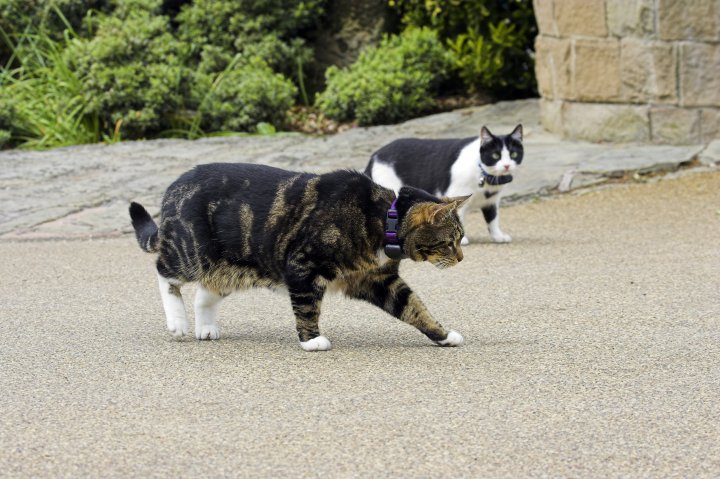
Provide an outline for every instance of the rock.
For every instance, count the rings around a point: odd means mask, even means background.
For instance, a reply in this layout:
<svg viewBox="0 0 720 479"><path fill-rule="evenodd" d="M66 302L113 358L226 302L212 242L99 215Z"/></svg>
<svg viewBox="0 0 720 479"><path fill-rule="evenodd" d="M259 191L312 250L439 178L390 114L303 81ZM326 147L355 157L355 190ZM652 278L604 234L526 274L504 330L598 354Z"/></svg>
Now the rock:
<svg viewBox="0 0 720 479"><path fill-rule="evenodd" d="M698 144L701 142L700 127L700 111L696 109L686 109L674 107L651 107L650 112L650 122L652 126L652 140L654 143L679 145L684 144Z"/></svg>

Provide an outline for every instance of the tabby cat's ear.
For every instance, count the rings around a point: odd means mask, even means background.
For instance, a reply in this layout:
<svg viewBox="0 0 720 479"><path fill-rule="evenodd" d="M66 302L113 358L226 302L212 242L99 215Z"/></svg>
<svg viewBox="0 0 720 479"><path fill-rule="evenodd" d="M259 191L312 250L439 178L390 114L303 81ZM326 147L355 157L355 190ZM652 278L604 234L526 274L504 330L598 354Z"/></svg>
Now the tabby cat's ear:
<svg viewBox="0 0 720 479"><path fill-rule="evenodd" d="M428 213L427 222L431 224L435 224L441 221L449 214L456 209L455 203L451 202L447 203L432 204Z"/></svg>
<svg viewBox="0 0 720 479"><path fill-rule="evenodd" d="M470 199L472 195L465 195L467 196L463 196L448 198L447 202L448 201L453 204L455 209L459 209L461 207Z"/></svg>
<svg viewBox="0 0 720 479"><path fill-rule="evenodd" d="M523 138L523 129L521 124L518 124L510 135L512 138L520 142L522 142Z"/></svg>
<svg viewBox="0 0 720 479"><path fill-rule="evenodd" d="M481 132L480 136L481 140L481 144L483 145L487 143L493 139L494 137L490 131L486 126L481 127Z"/></svg>

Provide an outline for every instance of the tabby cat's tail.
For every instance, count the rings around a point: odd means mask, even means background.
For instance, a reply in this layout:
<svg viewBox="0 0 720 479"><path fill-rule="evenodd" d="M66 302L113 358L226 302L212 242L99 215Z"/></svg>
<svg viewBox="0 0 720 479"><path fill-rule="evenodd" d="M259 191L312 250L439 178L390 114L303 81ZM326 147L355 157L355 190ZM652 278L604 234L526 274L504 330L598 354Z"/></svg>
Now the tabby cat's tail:
<svg viewBox="0 0 720 479"><path fill-rule="evenodd" d="M131 202L129 209L130 216L137 240L140 246L145 252L152 253L158 251L158 227L150 215L143 206L135 202Z"/></svg>

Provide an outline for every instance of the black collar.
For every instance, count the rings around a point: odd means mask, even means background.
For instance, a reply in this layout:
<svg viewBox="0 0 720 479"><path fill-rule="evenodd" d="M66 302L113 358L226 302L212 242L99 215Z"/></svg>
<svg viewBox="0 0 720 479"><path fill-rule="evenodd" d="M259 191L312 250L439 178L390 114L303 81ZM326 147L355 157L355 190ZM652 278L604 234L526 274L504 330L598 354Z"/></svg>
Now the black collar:
<svg viewBox="0 0 720 479"><path fill-rule="evenodd" d="M513 179L512 175L508 175L496 176L488 174L481 166L481 169L483 176L478 186L484 186L485 184L497 186L504 185L511 182Z"/></svg>
<svg viewBox="0 0 720 479"><path fill-rule="evenodd" d="M390 259L397 260L403 259L405 256L399 243L397 228L398 224L398 213L396 207L397 199L394 199L390 207L387 212L385 230L385 239L384 252Z"/></svg>

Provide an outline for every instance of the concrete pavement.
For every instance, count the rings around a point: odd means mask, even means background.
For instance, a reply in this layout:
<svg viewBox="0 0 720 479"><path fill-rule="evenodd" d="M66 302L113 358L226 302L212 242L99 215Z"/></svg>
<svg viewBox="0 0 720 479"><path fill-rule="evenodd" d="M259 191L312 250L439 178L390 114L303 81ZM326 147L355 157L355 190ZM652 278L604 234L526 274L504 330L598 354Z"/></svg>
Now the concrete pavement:
<svg viewBox="0 0 720 479"><path fill-rule="evenodd" d="M480 215L471 213L470 245L460 266L440 272L428 265L404 264L402 273L441 321L465 334L466 345L456 349L437 348L411 328L362 303L334 297L324 302L321 327L335 347L328 353L304 353L297 344L288 299L263 290L234 294L220 308L221 341L173 340L166 331L153 270L153 256L142 253L131 236L81 241L0 241L1 308L0 335L0 477L601 477L718 477L720 473L720 247L720 174L716 171L528 202L503 209L503 229L515 238L511 245L488 244Z"/></svg>

